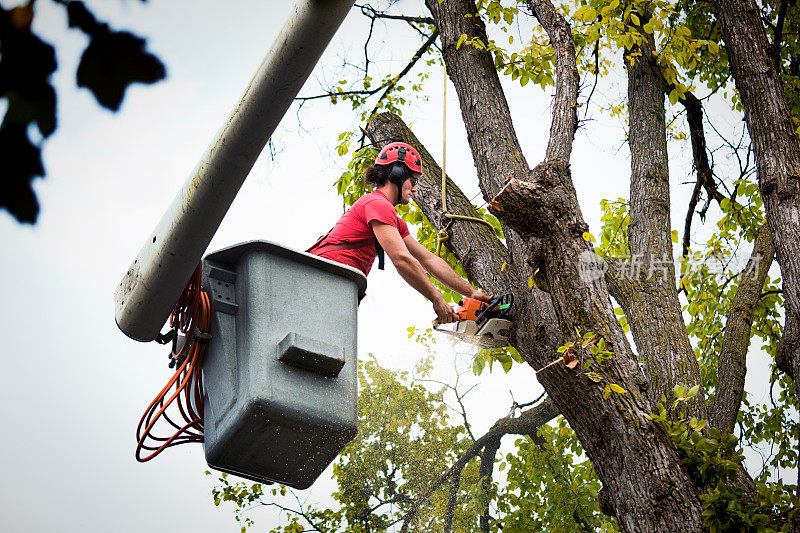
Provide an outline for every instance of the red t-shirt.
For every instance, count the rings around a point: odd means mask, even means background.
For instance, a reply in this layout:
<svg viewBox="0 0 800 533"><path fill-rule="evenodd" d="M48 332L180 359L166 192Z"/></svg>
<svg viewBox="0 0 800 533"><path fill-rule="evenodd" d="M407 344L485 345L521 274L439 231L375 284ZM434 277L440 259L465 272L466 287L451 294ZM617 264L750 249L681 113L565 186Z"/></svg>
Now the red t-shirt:
<svg viewBox="0 0 800 533"><path fill-rule="evenodd" d="M410 234L406 223L397 214L394 207L385 195L379 191L374 191L359 198L342 216L320 246L327 244L336 244L352 242L376 238L369 222L377 221L397 227L402 239ZM319 255L313 249L310 253L357 268L367 276L377 255L374 244L353 249L324 251Z"/></svg>

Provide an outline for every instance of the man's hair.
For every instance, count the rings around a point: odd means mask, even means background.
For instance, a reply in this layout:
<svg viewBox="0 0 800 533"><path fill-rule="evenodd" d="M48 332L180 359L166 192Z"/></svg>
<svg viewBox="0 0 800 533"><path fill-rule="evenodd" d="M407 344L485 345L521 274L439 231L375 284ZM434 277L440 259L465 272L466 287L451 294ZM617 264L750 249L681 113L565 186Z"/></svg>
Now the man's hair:
<svg viewBox="0 0 800 533"><path fill-rule="evenodd" d="M365 171L364 176L366 183L374 188L382 187L388 180L391 165L376 165L374 164Z"/></svg>

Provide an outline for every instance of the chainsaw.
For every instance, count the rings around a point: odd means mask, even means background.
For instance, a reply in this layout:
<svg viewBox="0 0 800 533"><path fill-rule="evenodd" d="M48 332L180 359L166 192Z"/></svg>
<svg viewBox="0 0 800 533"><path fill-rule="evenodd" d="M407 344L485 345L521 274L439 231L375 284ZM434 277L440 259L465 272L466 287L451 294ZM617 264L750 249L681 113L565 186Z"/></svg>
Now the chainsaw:
<svg viewBox="0 0 800 533"><path fill-rule="evenodd" d="M438 319L434 321L433 326L434 330L454 336L465 342L485 348L500 348L508 345L512 322L506 318L513 303L513 296L510 292L495 297L488 303L472 298L465 298L461 300L455 310L459 320L454 323L454 329L446 329L439 324Z"/></svg>

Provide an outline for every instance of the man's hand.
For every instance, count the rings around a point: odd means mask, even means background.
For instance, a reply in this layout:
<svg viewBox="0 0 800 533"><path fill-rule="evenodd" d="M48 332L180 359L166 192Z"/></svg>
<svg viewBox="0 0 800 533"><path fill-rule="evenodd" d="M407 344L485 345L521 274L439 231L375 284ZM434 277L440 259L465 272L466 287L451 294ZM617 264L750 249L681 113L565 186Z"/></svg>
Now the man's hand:
<svg viewBox="0 0 800 533"><path fill-rule="evenodd" d="M491 301L492 296L484 294L480 290L474 289L471 293L465 296L487 303Z"/></svg>
<svg viewBox="0 0 800 533"><path fill-rule="evenodd" d="M433 306L439 324L449 323L457 321L458 317L454 310L442 297L433 301Z"/></svg>

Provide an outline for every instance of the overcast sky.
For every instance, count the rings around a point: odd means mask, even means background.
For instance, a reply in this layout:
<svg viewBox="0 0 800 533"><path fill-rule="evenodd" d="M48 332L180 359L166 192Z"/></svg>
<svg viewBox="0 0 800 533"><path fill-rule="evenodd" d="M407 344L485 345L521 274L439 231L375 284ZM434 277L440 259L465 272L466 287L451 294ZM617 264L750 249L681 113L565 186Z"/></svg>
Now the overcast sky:
<svg viewBox="0 0 800 533"><path fill-rule="evenodd" d="M114 325L113 291L144 241L232 109L288 15L292 2L275 0L215 2L209 0L89 1L97 16L118 29L130 29L148 39L148 48L166 63L167 80L152 86L132 86L119 114L100 109L89 92L75 87L74 73L86 40L81 33L67 30L63 7L41 0L36 5L35 29L57 48L59 68L53 77L58 93L58 131L43 144L47 178L35 181L42 211L35 227L18 225L6 212L0 212L4 301L0 309L5 369L0 374L3 474L0 507L4 531L216 531L237 529L230 508L214 508L201 445L179 446L144 466L134 461L134 432L141 413L170 376L164 347L128 340ZM303 250L334 223L342 209L332 185L348 162L334 151L338 132L361 126L350 111L320 102L288 113L274 137L276 156L260 158L208 250L252 239L265 239ZM410 370L420 351L407 337L407 326L427 327L434 316L430 304L403 283L387 262L387 270L370 274L368 295L359 310L359 354L374 353L383 365ZM626 196L629 161L623 123L588 123L577 137L572 170L585 215L595 235L599 228L599 199ZM520 367L508 377L497 371L481 377L483 392L471 404L478 433L509 410L512 389L518 402L529 401L541 392L531 369ZM512 110L529 164L542 160L549 127L549 95L531 85L508 84ZM452 85L448 92L447 170L471 197L477 191L474 170ZM424 100L409 108L404 116L434 157L441 157L441 73L434 71ZM310 95L344 58L354 62L363 55L364 18L353 11L322 58L327 75L318 68L302 92ZM396 72L417 45L409 33L397 32L385 43L376 42L375 54ZM312 501L323 501L332 488L324 480L302 495ZM454 354L444 340L439 358L445 376ZM688 177L691 168L685 159L676 159L673 171ZM257 522L259 529L272 525L268 518ZM460 362L468 366L470 355L461 353ZM683 213L673 213L678 229ZM20 3L0 0L4 8Z"/></svg>

